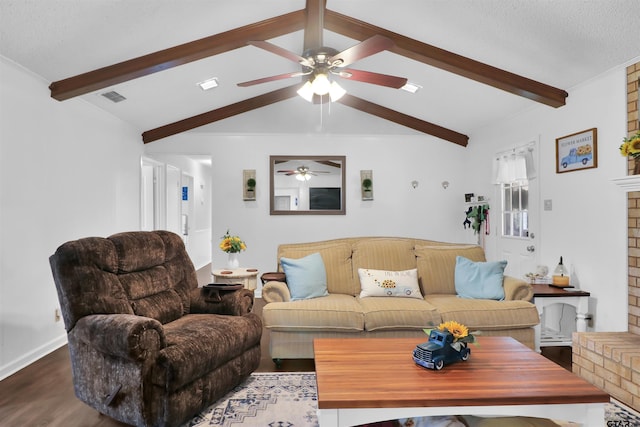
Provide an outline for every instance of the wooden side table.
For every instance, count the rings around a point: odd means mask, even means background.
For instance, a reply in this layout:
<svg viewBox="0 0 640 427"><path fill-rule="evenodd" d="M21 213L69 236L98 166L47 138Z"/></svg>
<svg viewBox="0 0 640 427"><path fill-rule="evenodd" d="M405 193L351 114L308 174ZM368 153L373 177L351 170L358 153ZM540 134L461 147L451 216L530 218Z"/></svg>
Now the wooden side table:
<svg viewBox="0 0 640 427"><path fill-rule="evenodd" d="M541 319L545 308L556 303L565 304L575 307L576 311L576 331L581 332L585 332L587 328L587 320L591 318L588 305L590 293L572 288L557 288L552 286L541 284L532 284L534 294L533 299ZM563 334L562 331L557 331L551 336L545 332L542 324L538 324L535 328L535 343L536 351L540 352L541 345L548 346L572 346L571 334Z"/></svg>
<svg viewBox="0 0 640 427"><path fill-rule="evenodd" d="M251 268L248 269L244 268L237 268L235 269L217 269L212 271L213 281L215 283L221 283L242 284L245 289L255 290L257 287L257 280L258 270Z"/></svg>

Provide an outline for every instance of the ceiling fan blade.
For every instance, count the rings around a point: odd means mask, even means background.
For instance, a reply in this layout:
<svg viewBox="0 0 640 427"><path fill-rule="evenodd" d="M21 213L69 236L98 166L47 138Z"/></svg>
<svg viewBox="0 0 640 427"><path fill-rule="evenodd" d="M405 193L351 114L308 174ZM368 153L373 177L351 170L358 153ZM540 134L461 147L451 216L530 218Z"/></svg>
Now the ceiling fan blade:
<svg viewBox="0 0 640 427"><path fill-rule="evenodd" d="M268 42L264 41L250 41L246 44L252 45L290 60L299 63L304 66L313 67L314 65L313 61L311 61L295 53Z"/></svg>
<svg viewBox="0 0 640 427"><path fill-rule="evenodd" d="M407 78L400 77L366 71L351 69L342 69L338 71L335 70L331 73L344 78L361 82L384 86L397 89L402 87L408 82Z"/></svg>
<svg viewBox="0 0 640 427"><path fill-rule="evenodd" d="M308 74L309 73L297 72L293 72L289 73L286 73L274 76L262 78L245 82L238 83L237 86L243 87L247 87L263 83L280 80L289 78L296 77Z"/></svg>
<svg viewBox="0 0 640 427"><path fill-rule="evenodd" d="M358 44L347 49L331 57L328 62L335 67L344 67L366 57L373 55L382 51L391 49L394 45L394 42L389 38L379 35L375 35Z"/></svg>

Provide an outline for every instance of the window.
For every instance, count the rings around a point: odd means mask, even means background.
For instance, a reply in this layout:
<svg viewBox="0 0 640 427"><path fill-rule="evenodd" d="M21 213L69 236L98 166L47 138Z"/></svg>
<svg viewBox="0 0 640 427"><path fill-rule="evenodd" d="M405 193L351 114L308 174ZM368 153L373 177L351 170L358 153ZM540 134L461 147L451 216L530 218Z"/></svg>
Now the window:
<svg viewBox="0 0 640 427"><path fill-rule="evenodd" d="M511 237L524 238L529 237L529 219L528 215L529 203L529 189L527 180L521 180L502 184L502 237Z"/></svg>

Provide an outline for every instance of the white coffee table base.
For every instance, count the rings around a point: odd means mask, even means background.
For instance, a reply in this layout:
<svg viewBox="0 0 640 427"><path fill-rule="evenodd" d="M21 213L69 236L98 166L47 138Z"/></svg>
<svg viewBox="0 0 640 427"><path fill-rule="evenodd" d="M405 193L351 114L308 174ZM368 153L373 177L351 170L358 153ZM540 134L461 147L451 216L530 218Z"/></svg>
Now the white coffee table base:
<svg viewBox="0 0 640 427"><path fill-rule="evenodd" d="M412 417L454 415L467 415L500 417L505 416L524 416L576 422L586 427L600 427L604 426L605 408L605 403L579 403L575 404L523 405L497 406L466 406L444 407L383 408L325 409L318 409L319 427L346 427L381 421Z"/></svg>

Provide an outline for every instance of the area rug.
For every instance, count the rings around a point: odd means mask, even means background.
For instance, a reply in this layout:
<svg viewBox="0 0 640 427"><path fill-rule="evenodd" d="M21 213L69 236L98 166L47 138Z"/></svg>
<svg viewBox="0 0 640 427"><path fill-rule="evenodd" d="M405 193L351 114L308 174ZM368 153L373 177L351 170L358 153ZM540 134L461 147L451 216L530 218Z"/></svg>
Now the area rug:
<svg viewBox="0 0 640 427"><path fill-rule="evenodd" d="M234 389L226 396L181 427L230 427L234 426L269 427L317 427L317 397L315 373L310 372L295 373L254 373L242 384ZM640 426L640 414L613 402L606 405L604 426L625 427ZM461 426L468 425L465 421L458 419L459 424L444 424L444 417L422 417L410 420L413 426L437 427L442 425ZM404 426L408 425L406 420L395 420L391 422L368 424L369 427Z"/></svg>

